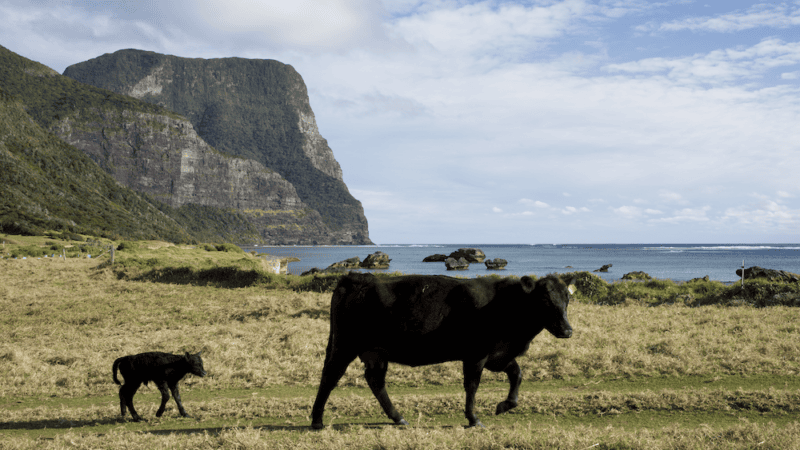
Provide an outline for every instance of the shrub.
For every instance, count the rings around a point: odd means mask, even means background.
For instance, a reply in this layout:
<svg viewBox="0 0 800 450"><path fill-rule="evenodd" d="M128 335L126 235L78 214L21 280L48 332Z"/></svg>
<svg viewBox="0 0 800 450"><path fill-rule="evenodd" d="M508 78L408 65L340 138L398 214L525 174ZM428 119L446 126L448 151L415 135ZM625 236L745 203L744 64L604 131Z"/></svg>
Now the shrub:
<svg viewBox="0 0 800 450"><path fill-rule="evenodd" d="M12 258L29 257L41 257L52 253L49 249L41 247L37 245L28 245L30 246L19 247L11 251L10 254Z"/></svg>
<svg viewBox="0 0 800 450"><path fill-rule="evenodd" d="M598 276L589 272L584 271L580 272L572 272L559 275L561 279L566 282L574 278L574 284L577 290L576 295L576 299L596 303L603 300L608 295L608 283Z"/></svg>
<svg viewBox="0 0 800 450"><path fill-rule="evenodd" d="M623 275L622 279L625 280L651 280L652 278L650 275L642 271L639 271L635 272L631 272L624 275Z"/></svg>
<svg viewBox="0 0 800 450"><path fill-rule="evenodd" d="M220 251L229 252L240 253L244 253L243 249L236 245L235 244L225 243L226 244L222 244L216 245L216 250Z"/></svg>
<svg viewBox="0 0 800 450"><path fill-rule="evenodd" d="M117 246L116 250L119 251L131 251L136 250L140 248L139 244L134 242L128 241L123 241Z"/></svg>

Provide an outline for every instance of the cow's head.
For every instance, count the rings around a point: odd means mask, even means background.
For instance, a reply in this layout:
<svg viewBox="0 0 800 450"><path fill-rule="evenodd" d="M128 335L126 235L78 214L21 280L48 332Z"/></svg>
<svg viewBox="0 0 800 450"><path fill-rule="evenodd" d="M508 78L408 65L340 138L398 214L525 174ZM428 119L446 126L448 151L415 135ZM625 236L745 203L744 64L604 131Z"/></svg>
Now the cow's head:
<svg viewBox="0 0 800 450"><path fill-rule="evenodd" d="M531 293L536 297L536 301L542 305L541 313L543 314L542 321L545 328L557 338L568 338L572 336L573 331L568 319L567 310L570 298L575 289L574 284L574 279L566 283L557 276L553 275L549 275L534 282L532 278L526 276L521 278L523 288L526 292Z"/></svg>
<svg viewBox="0 0 800 450"><path fill-rule="evenodd" d="M203 377L206 375L206 371L204 370L202 358L200 356L201 352L193 355L187 352L185 354L185 359L189 364L190 368L189 372L197 376Z"/></svg>

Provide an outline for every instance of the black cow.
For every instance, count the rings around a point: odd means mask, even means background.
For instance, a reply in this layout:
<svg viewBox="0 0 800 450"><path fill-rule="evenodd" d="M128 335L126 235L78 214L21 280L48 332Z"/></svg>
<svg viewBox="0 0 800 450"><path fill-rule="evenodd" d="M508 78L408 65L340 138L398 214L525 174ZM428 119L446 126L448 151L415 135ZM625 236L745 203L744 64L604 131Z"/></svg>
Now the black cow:
<svg viewBox="0 0 800 450"><path fill-rule="evenodd" d="M189 417L181 402L178 383L188 372L201 377L206 375L200 353L194 354L177 355L160 352L147 352L122 357L115 360L112 367L113 379L116 384L121 384L117 377L117 369L124 378L125 383L120 387L119 393L121 409L121 416L125 416L127 406L134 421L142 420L134 408L132 401L134 395L143 382L146 386L149 381L153 381L161 393L161 405L155 415L160 418L170 397L169 391L171 391L180 413L184 417Z"/></svg>
<svg viewBox="0 0 800 450"><path fill-rule="evenodd" d="M521 370L515 359L526 352L533 338L545 328L558 338L569 338L573 333L567 317L567 306L573 288L553 274L536 281L529 277L518 279L460 279L441 276L410 276L379 278L369 274L350 273L341 279L332 296L330 334L319 389L312 411L312 428L322 428L324 407L330 394L352 361L358 356L365 365L365 378L387 416L400 426L408 424L392 405L385 388L385 377L389 361L411 366L427 365L451 361L462 361L466 394L465 415L471 427L483 426L474 413L474 402L483 369L506 373L511 384L507 399L497 405L496 414L501 414L517 406L518 392L521 381Z"/></svg>

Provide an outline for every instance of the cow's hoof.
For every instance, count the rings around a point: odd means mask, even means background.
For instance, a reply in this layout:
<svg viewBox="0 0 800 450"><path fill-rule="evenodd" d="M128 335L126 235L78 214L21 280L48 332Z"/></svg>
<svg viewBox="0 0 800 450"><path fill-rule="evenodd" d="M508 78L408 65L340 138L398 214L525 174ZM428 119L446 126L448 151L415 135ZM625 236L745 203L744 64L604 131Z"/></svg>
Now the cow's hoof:
<svg viewBox="0 0 800 450"><path fill-rule="evenodd" d="M480 422L482 421L477 420L476 422L465 427L466 428L476 428L483 429L487 428Z"/></svg>
<svg viewBox="0 0 800 450"><path fill-rule="evenodd" d="M508 411L516 407L517 403L506 400L498 404L496 410L496 415L499 415Z"/></svg>
<svg viewBox="0 0 800 450"><path fill-rule="evenodd" d="M319 430L323 428L324 426L322 422L312 422L311 427L311 428L315 430Z"/></svg>
<svg viewBox="0 0 800 450"><path fill-rule="evenodd" d="M399 420L395 422L396 425L405 426L411 425L403 418L400 418Z"/></svg>

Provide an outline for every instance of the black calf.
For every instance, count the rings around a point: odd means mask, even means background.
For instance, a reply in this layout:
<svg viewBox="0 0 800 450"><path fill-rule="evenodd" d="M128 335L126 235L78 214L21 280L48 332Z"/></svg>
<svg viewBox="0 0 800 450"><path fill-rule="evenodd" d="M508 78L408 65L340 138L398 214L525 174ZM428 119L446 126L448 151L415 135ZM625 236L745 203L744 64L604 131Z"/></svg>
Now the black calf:
<svg viewBox="0 0 800 450"><path fill-rule="evenodd" d="M130 410L133 420L138 422L143 419L135 411L132 401L134 395L143 382L146 386L149 381L153 381L161 393L161 404L156 414L157 418L163 414L171 391L182 417L189 417L181 402L178 383L188 372L201 377L206 375L199 352L195 354L176 355L162 352L148 352L139 354L126 356L116 359L112 367L113 379L116 384L121 384L117 377L117 369L124 378L125 383L120 388L119 393L122 417L126 415L126 407Z"/></svg>

